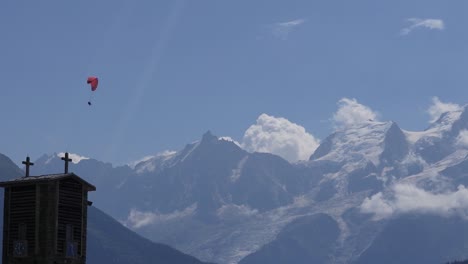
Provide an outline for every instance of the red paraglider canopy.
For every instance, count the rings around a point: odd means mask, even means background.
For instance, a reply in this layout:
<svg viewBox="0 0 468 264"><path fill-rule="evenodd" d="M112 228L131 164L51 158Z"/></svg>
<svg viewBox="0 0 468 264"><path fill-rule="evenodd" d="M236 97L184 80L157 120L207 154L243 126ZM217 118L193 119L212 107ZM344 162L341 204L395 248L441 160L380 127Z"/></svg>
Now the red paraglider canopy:
<svg viewBox="0 0 468 264"><path fill-rule="evenodd" d="M89 77L88 76L87 83L91 85L91 90L94 91L97 89L98 85L98 78L93 76Z"/></svg>

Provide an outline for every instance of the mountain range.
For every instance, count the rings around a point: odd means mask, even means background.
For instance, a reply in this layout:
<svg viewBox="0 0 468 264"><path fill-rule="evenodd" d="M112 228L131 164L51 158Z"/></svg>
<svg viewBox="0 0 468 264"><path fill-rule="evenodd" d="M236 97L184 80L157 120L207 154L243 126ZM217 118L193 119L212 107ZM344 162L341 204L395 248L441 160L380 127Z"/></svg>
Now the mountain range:
<svg viewBox="0 0 468 264"><path fill-rule="evenodd" d="M465 187L468 183L468 107L458 110L444 113L424 131L407 131L400 128L396 122L379 122L370 120L352 125L337 131L325 138L307 161L291 163L280 157L269 153L249 153L232 141L217 137L210 132L205 133L199 141L187 145L182 150L157 154L131 166L118 166L92 159L83 159L71 165L71 170L97 186L98 190L90 196L98 207L127 227L152 241L166 244L205 261L221 263L295 263L439 263L468 258L468 239L465 233L468 228L468 191ZM58 154L40 156L33 169L34 174L44 174L63 170L63 163Z"/></svg>

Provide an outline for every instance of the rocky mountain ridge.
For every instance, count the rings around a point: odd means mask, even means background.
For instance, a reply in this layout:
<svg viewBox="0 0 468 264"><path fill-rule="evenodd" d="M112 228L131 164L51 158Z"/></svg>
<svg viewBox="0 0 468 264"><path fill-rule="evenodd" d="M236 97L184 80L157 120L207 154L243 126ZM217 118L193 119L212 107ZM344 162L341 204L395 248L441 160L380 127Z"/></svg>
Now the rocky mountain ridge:
<svg viewBox="0 0 468 264"><path fill-rule="evenodd" d="M113 167L109 164L91 160L84 160L71 166L73 171L97 184L101 191L94 199L107 212L130 228L152 240L166 243L203 260L221 263L238 263L251 254L268 259L272 251L262 249L272 243L277 247L282 245L278 239L288 239L299 231L285 232L308 227L309 221L301 222L301 218L314 219L315 214L330 220L317 221L335 227L328 229L338 235L322 234L333 239L325 250L334 258L325 258L324 263L348 263L372 257L368 250L377 250L385 244L373 244L381 239L398 240L385 231L396 221L407 216L464 218L463 212L468 206L462 202L455 203L448 212L442 208L466 193L460 186L468 183L468 151L463 142L468 126L468 112L465 106L462 110L445 113L425 131L415 132L402 130L396 122L378 122L370 120L336 132L324 139L308 161L292 164L277 156L266 153L249 153L230 141L223 140L207 132L200 141L189 144L182 150L146 159L133 167ZM455 249L464 246L464 240L451 251L451 259L444 259L439 255L433 257L438 263L467 257L466 253ZM46 172L54 167L55 156L47 163L36 162L38 170ZM304 258L316 258L310 252L318 249L307 248ZM410 225L405 222L397 225L406 231ZM295 251L290 249L285 251L283 258ZM434 199L440 208L434 207L429 199ZM463 227L466 223L460 220L456 225Z"/></svg>

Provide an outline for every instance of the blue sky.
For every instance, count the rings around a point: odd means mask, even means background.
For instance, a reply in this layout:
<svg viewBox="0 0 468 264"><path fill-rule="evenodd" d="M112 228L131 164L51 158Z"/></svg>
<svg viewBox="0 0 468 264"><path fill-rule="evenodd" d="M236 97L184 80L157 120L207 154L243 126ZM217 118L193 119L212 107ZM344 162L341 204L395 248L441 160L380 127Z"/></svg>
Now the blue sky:
<svg viewBox="0 0 468 264"><path fill-rule="evenodd" d="M0 76L1 80L0 113L3 128L0 143L0 151L19 163L27 153L34 159L45 153L68 151L116 163L123 163L168 149L180 149L187 143L197 140L207 129L220 136L229 136L240 141L246 131L262 113L277 117L282 117L303 127L316 138L323 139L333 130L332 117L341 98L352 98L378 112L381 120L395 120L403 129L420 130L426 127L430 118L427 111L435 95L445 102L466 104L468 94L468 36L466 32L468 3L464 0L436 1L425 0L407 1L360 0L348 1L197 0L137 1L7 1L0 3ZM101 81L90 108L87 104L90 93L85 79L90 75L97 75Z"/></svg>

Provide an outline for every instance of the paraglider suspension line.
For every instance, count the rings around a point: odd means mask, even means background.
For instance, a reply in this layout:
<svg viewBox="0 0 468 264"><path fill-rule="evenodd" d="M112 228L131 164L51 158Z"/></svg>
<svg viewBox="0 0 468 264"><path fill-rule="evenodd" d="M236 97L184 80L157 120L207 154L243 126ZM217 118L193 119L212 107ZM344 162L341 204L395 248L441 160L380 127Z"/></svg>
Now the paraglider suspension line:
<svg viewBox="0 0 468 264"><path fill-rule="evenodd" d="M91 103L93 95L93 92L90 92L89 100L88 101L88 105L89 105L93 104Z"/></svg>

